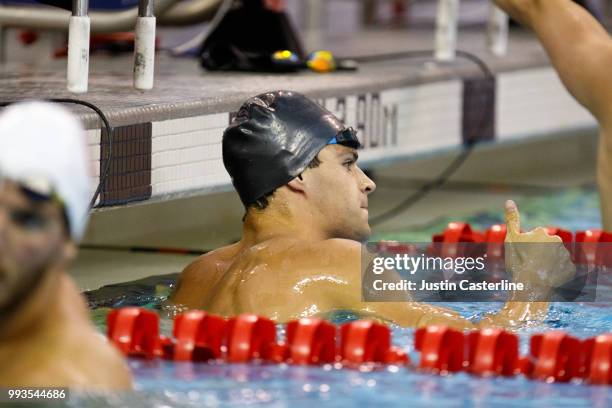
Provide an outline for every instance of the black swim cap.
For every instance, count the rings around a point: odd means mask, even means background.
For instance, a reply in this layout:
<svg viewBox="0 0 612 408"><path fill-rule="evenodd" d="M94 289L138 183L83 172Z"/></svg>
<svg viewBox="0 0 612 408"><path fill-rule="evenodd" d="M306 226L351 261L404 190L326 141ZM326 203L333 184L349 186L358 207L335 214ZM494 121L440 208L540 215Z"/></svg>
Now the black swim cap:
<svg viewBox="0 0 612 408"><path fill-rule="evenodd" d="M241 107L232 123L224 132L222 147L224 164L243 203L247 207L263 196L286 184L303 172L320 151L335 137L337 143L356 148L360 146L354 130L347 127L329 111L303 95L290 91L275 91L259 95L248 100Z"/></svg>

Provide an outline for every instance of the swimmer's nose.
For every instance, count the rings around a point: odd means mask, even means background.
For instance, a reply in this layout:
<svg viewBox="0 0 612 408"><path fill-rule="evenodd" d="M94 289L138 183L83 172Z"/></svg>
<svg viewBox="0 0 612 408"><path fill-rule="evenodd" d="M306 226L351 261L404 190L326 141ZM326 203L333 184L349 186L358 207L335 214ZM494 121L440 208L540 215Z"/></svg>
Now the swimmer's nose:
<svg viewBox="0 0 612 408"><path fill-rule="evenodd" d="M376 190L376 185L373 180L371 180L362 170L362 174L364 179L364 186L363 190L366 195L368 195L372 193Z"/></svg>
<svg viewBox="0 0 612 408"><path fill-rule="evenodd" d="M369 184L370 185L366 186L366 194L370 194L376 190L376 185L371 179L367 179L369 180Z"/></svg>

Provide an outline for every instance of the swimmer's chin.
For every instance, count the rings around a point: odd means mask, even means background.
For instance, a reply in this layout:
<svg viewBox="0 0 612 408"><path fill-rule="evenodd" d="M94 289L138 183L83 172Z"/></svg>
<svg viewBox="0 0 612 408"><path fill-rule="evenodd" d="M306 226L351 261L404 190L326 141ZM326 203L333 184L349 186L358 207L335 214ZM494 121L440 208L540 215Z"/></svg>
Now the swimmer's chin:
<svg viewBox="0 0 612 408"><path fill-rule="evenodd" d="M354 236L350 237L348 237L348 239L361 243L366 243L369 239L371 236L371 230L368 229L368 231L361 234L355 234Z"/></svg>

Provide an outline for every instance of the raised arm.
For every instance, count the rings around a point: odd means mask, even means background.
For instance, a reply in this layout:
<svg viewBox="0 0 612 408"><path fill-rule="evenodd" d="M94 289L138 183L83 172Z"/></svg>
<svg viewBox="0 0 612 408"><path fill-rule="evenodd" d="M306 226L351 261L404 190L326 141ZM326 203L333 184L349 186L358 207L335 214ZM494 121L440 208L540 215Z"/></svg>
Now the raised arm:
<svg viewBox="0 0 612 408"><path fill-rule="evenodd" d="M598 152L597 175L601 204L603 227L608 230L612 229L612 40L604 28L585 10L570 0L495 0L496 4L520 22L534 30L548 53L552 62L563 82L571 94L597 118L601 128L601 133Z"/></svg>
<svg viewBox="0 0 612 408"><path fill-rule="evenodd" d="M607 32L592 15L571 0L495 0L496 4L518 21L534 30L547 52L561 79L571 94L595 116L603 127L612 129L612 40Z"/></svg>

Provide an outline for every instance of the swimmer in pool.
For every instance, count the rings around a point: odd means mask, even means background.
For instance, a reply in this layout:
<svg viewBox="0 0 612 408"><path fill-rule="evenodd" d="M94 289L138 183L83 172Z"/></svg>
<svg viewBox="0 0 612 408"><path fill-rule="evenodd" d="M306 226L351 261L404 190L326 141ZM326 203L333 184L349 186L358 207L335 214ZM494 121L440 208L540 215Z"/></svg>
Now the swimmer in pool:
<svg viewBox="0 0 612 408"><path fill-rule="evenodd" d="M591 112L600 125L600 134L598 150L597 177L600 196L603 226L605 230L612 231L612 53L612 39L604 27L582 7L569 0L546 1L540 0L495 0L496 4L518 21L534 30L547 52L563 83L578 102Z"/></svg>
<svg viewBox="0 0 612 408"><path fill-rule="evenodd" d="M170 299L171 303L227 316L248 312L265 315L280 322L340 310L351 310L361 315L384 319L406 327L440 323L460 328L473 327L472 323L451 310L417 302L361 302L361 243L371 234L368 222L368 196L375 191L375 185L357 165L359 142L353 129L347 128L331 113L302 95L288 91L277 91L260 95L249 100L241 107L234 121L226 130L223 137L223 160L246 210L242 239L238 242L203 255L184 270ZM506 326L543 318L548 306L546 302L508 302L499 313L483 319L479 324ZM513 202L507 202L508 242L554 242L562 246L560 238L548 236L542 228L521 234L518 211ZM528 249L535 251L543 246L520 246L515 257L514 277L526 282L537 275L520 260L538 258L541 271L549 271L556 262L548 254L524 252ZM554 276L567 279L574 271L561 267Z"/></svg>
<svg viewBox="0 0 612 408"><path fill-rule="evenodd" d="M76 254L76 244L83 235L87 222L91 190L90 165L86 157L85 135L76 118L62 107L40 102L28 102L7 107L0 116L0 387L66 387L91 390L129 389L133 386L129 369L119 352L109 345L90 320L88 308L76 285L65 270Z"/></svg>

